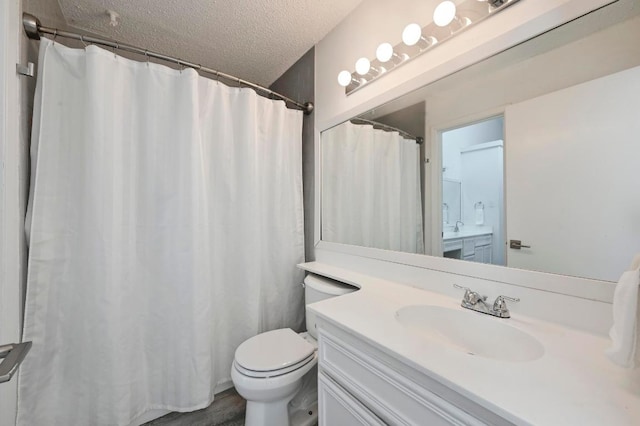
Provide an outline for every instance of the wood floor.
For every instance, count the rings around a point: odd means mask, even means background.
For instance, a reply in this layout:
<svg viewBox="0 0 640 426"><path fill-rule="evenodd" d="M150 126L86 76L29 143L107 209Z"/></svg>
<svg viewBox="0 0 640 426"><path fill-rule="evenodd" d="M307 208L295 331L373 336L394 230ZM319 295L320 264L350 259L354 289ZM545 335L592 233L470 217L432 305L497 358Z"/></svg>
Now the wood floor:
<svg viewBox="0 0 640 426"><path fill-rule="evenodd" d="M243 426L246 402L243 398L238 395L234 388L216 395L214 402L208 408L186 413L171 413L150 422L144 424L143 426Z"/></svg>

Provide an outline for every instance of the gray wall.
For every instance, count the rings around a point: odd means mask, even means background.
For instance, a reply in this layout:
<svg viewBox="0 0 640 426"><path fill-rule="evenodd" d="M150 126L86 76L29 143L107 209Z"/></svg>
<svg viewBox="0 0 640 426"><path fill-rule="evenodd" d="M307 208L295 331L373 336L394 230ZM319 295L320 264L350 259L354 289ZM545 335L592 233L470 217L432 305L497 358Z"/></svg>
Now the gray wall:
<svg viewBox="0 0 640 426"><path fill-rule="evenodd" d="M302 141L303 171L304 215L305 243L305 261L311 261L315 259L314 244L314 120L314 113L304 116ZM313 47L305 54L270 86L271 89L300 102L313 102L315 93L314 80L315 54Z"/></svg>

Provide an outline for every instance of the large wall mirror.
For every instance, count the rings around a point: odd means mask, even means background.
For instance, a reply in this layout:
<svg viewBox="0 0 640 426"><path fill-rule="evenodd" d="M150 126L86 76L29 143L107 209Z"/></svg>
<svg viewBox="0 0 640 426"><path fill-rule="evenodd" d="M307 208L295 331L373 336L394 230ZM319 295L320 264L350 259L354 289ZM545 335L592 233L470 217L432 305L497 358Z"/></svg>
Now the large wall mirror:
<svg viewBox="0 0 640 426"><path fill-rule="evenodd" d="M618 1L325 131L321 134L321 240L329 242L435 256L615 282L640 248L640 45L640 4L633 0Z"/></svg>

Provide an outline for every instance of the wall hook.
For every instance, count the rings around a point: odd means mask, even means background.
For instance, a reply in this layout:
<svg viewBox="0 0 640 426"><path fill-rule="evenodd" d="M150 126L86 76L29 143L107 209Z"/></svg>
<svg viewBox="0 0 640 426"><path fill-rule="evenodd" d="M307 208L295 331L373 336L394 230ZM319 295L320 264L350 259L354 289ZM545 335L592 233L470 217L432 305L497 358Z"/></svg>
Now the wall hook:
<svg viewBox="0 0 640 426"><path fill-rule="evenodd" d="M34 68L34 63L32 62L28 62L27 65L17 64L16 65L16 72L21 75L25 76L32 77L35 75Z"/></svg>

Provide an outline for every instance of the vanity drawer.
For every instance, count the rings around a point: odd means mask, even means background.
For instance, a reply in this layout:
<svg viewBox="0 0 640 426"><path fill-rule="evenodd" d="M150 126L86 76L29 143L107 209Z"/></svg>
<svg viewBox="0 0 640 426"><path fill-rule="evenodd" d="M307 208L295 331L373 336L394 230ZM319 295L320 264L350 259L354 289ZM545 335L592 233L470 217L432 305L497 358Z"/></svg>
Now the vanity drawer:
<svg viewBox="0 0 640 426"><path fill-rule="evenodd" d="M455 239L453 240L447 240L443 242L443 252L447 252L455 250L461 250L462 248L462 239Z"/></svg>
<svg viewBox="0 0 640 426"><path fill-rule="evenodd" d="M490 235L486 235L484 236L476 237L475 240L475 247L478 247L488 245L492 243L492 236Z"/></svg>
<svg viewBox="0 0 640 426"><path fill-rule="evenodd" d="M321 373L318 376L318 417L320 426L347 425L380 426L386 425L381 420L372 413L356 399L337 384L325 374Z"/></svg>
<svg viewBox="0 0 640 426"><path fill-rule="evenodd" d="M423 388L397 372L381 361L347 344L339 338L327 334L324 330L320 328L319 348L320 355L319 364L321 373L327 375L374 413L378 417L388 424L399 425L481 425L484 424L434 393Z"/></svg>

